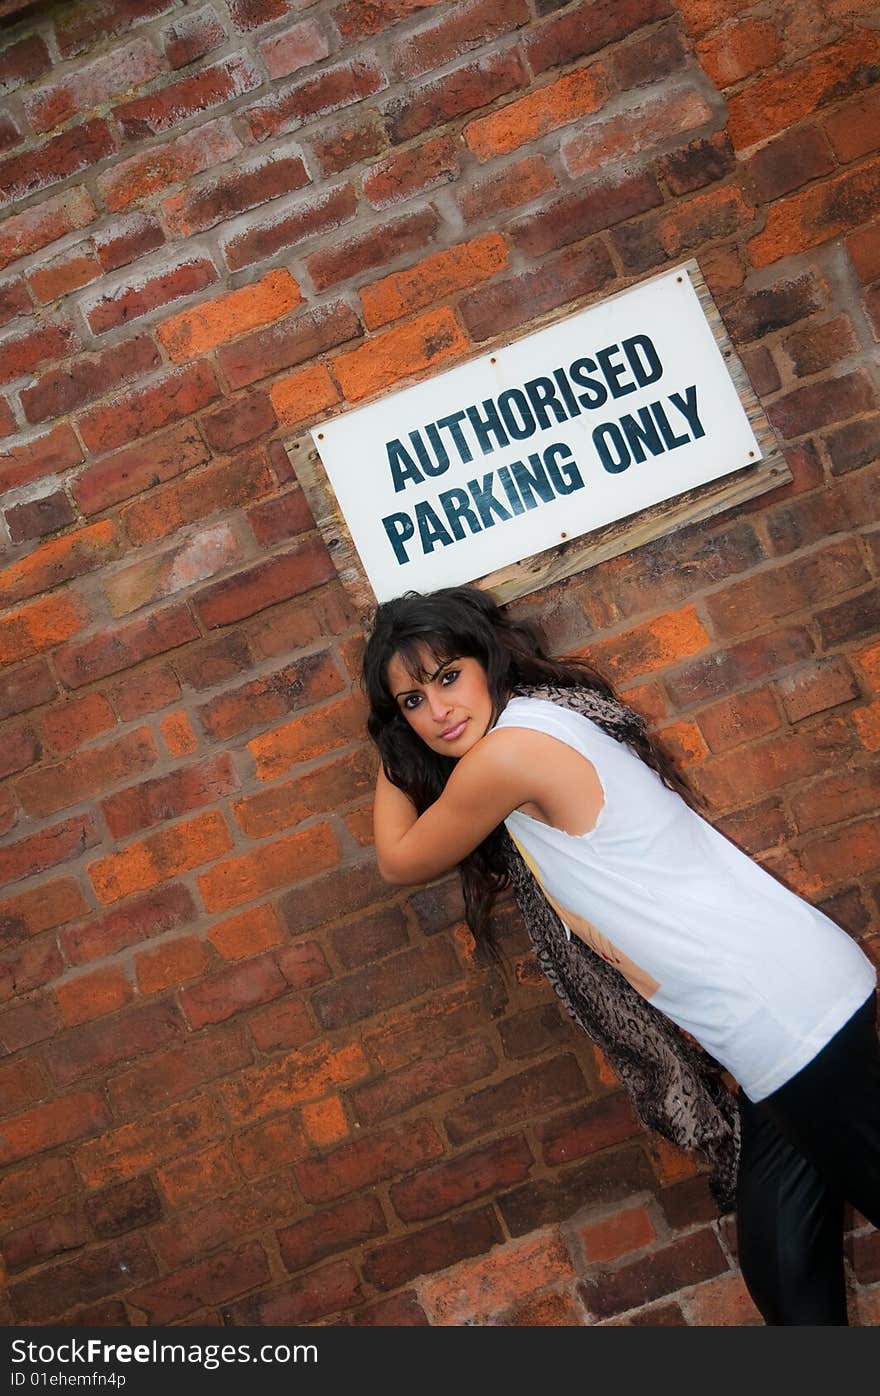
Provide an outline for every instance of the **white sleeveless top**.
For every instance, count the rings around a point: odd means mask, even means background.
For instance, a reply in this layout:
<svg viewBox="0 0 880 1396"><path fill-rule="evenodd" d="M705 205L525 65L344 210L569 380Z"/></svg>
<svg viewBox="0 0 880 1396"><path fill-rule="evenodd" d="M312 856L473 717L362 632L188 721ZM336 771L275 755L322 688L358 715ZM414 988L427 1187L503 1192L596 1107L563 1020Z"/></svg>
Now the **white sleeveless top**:
<svg viewBox="0 0 880 1396"><path fill-rule="evenodd" d="M581 714L542 699L518 697L508 702L495 727L519 727L547 734L568 745L594 765L605 799L595 829L575 837L514 810L504 824L570 933L572 929L624 974L633 987L705 1047L735 1077L750 1100L759 1101L780 1087L814 1057L872 993L876 983L875 968L852 939L828 917L787 889L696 813L631 750Z"/></svg>

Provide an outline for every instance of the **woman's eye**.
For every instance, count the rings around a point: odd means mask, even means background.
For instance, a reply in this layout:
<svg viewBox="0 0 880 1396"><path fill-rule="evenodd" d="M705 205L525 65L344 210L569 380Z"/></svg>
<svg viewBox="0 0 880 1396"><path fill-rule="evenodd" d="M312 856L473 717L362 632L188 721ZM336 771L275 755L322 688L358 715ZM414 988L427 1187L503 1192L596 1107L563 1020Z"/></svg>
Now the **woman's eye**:
<svg viewBox="0 0 880 1396"><path fill-rule="evenodd" d="M421 700L420 694L410 694L403 699L402 706L405 711L411 711L415 709Z"/></svg>
<svg viewBox="0 0 880 1396"><path fill-rule="evenodd" d="M448 670L441 676L441 683L443 686L447 686L455 681L460 676L460 671L452 669L453 670Z"/></svg>

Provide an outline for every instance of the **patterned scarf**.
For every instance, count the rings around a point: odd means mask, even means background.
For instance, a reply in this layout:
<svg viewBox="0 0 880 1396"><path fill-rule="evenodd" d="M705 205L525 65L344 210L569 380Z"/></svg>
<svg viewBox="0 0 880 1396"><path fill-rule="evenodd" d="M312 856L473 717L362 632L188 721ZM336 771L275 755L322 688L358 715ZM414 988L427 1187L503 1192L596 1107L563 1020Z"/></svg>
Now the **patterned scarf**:
<svg viewBox="0 0 880 1396"><path fill-rule="evenodd" d="M569 940L564 927L509 837L505 848L512 888L540 967L571 1016L600 1049L628 1091L642 1123L681 1148L701 1150L711 1165L710 1187L721 1214L734 1208L739 1149L739 1116L736 1100L721 1078L722 1068L701 1048L687 1039L671 1020L640 996L615 968L598 956L576 935ZM542 698L585 715L616 740L625 743L646 730L643 719L624 704L587 687L545 686L518 687L515 696Z"/></svg>

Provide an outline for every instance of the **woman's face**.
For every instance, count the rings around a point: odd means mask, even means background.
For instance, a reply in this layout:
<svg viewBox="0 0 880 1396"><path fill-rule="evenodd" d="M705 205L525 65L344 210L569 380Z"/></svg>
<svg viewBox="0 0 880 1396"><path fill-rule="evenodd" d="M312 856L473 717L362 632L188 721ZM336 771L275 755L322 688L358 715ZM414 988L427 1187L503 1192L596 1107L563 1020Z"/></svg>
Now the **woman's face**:
<svg viewBox="0 0 880 1396"><path fill-rule="evenodd" d="M485 670L479 661L472 657L454 658L440 664L425 645L417 657L426 677L422 682L415 678L397 654L388 663L387 680L389 689L409 725L432 751L457 759L470 750L492 725L494 713Z"/></svg>

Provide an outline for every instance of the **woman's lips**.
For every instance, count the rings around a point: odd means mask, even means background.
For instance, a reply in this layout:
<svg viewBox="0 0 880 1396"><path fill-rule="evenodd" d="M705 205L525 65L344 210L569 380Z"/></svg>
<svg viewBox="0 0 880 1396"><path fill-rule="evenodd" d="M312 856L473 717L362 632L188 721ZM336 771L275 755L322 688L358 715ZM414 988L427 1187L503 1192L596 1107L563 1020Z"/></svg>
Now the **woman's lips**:
<svg viewBox="0 0 880 1396"><path fill-rule="evenodd" d="M464 719L459 723L443 732L441 735L442 739L449 741L455 740L464 732L468 719Z"/></svg>

